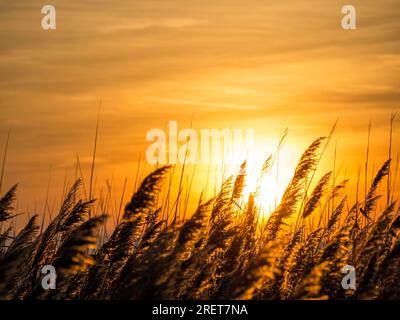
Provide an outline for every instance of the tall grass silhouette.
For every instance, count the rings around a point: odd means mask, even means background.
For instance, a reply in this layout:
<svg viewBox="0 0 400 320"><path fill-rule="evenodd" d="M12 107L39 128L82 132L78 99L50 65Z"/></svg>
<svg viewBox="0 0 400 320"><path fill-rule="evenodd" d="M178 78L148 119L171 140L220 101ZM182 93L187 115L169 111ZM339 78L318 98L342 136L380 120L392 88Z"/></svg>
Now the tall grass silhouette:
<svg viewBox="0 0 400 320"><path fill-rule="evenodd" d="M349 203L346 191L346 181L335 182L335 172L328 172L320 177L312 191L310 187L322 154L331 136L314 140L302 155L280 203L266 221L261 221L257 204L258 185L246 200L242 198L246 179L246 163L243 163L239 174L226 179L216 197L206 200L201 197L197 209L194 213L183 212L184 219L169 219L168 212L174 212L165 201L159 206L160 193L167 177L174 168L167 166L158 168L144 179L126 205L121 217L117 217L115 229L109 236L103 231L107 216L92 209L95 200L81 197L82 181L78 179L66 196L58 214L41 233L36 214L16 236L11 236L11 228L6 227L15 214L13 208L17 187L12 188L0 199L0 222L5 228L0 237L0 299L275 299L400 299L400 213L391 189L391 159L384 162L372 181L371 185L366 187L364 199L357 198L356 203ZM57 272L57 290L44 290L41 285L42 275L41 270L44 265L53 265ZM347 265L355 266L357 289L344 290L341 283L343 278L342 268ZM385 198L378 191L386 178L388 182ZM261 174L267 170L273 160L269 157L265 162ZM379 212L377 201L384 201L384 208Z"/></svg>

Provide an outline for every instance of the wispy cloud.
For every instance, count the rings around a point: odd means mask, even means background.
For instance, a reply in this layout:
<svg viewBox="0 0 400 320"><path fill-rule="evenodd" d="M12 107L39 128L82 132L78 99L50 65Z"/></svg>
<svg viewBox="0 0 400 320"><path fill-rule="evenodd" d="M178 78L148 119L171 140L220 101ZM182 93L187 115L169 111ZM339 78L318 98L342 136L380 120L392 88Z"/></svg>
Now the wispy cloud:
<svg viewBox="0 0 400 320"><path fill-rule="evenodd" d="M179 105L197 107L201 108L199 111L200 113L202 108L213 109L230 109L249 110L253 110L260 109L262 106L250 105L244 105L232 103L216 103L204 101L204 102L200 101L190 100L168 99L160 98L151 98L148 102L155 102L172 106L181 106Z"/></svg>

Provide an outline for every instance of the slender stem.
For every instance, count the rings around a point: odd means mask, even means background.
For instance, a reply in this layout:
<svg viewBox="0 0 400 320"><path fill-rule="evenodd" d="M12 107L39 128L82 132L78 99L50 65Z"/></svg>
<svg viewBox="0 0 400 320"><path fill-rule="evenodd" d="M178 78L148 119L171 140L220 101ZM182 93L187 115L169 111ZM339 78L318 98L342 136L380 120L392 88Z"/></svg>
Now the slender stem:
<svg viewBox="0 0 400 320"><path fill-rule="evenodd" d="M5 147L5 149L2 163L2 167L0 177L0 195L1 193L3 180L5 169L6 160L8 148L10 136L10 131L8 131Z"/></svg>
<svg viewBox="0 0 400 320"><path fill-rule="evenodd" d="M93 199L92 198L93 183L93 179L95 164L96 155L97 147L98 132L99 128L100 113L102 102L102 98L99 103L98 114L97 119L95 136L93 153L92 162L90 179L89 194L89 200ZM90 211L89 213L89 218L90 216Z"/></svg>

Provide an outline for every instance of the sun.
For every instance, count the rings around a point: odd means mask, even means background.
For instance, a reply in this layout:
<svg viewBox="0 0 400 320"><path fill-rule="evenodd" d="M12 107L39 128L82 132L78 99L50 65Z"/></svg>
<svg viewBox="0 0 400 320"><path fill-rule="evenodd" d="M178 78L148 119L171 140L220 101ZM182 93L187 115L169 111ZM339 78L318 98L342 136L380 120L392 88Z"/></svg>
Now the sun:
<svg viewBox="0 0 400 320"><path fill-rule="evenodd" d="M246 183L243 192L244 198L247 199L252 192L255 196L255 200L262 216L267 217L272 213L279 204L285 191L286 187L290 181L294 168L291 167L292 164L286 159L293 159L293 156L284 151L282 151L278 159L278 155L271 156L270 167L262 175L263 164L267 158L264 152L254 152L246 157Z"/></svg>
<svg viewBox="0 0 400 320"><path fill-rule="evenodd" d="M260 139L249 145L233 145L234 148L230 149L228 153L221 157L222 159L221 164L217 164L215 168L216 172L220 172L216 176L220 176L220 181L224 181L231 176L236 177L241 174L245 174L245 185L242 194L244 203L246 203L250 194L254 195L256 204L262 217L268 217L279 205L283 195L294 173L296 160L299 156L298 148L294 145L283 145L278 151L277 142ZM246 161L245 172L241 171L241 165ZM267 159L269 159L267 169L265 169L265 164Z"/></svg>
<svg viewBox="0 0 400 320"><path fill-rule="evenodd" d="M263 166L255 166L250 160L249 163L248 170L246 173L246 184L243 193L244 198L247 199L251 192L255 197L255 201L259 208L261 213L268 216L275 209L279 202L283 194L284 190L278 180L274 177L273 172L269 172L261 176L260 175L261 170Z"/></svg>

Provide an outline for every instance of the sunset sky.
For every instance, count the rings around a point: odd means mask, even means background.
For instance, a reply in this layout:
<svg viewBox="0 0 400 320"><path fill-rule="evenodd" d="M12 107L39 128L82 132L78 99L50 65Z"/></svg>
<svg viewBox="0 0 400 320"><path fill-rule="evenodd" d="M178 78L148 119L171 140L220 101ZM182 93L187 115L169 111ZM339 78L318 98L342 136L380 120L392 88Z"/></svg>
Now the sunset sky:
<svg viewBox="0 0 400 320"><path fill-rule="evenodd" d="M275 148L280 135L288 127L289 132L282 154L283 177L289 177L302 151L317 137L328 134L337 119L338 127L324 164L327 168L332 165L333 146L337 145L337 166L341 165L343 174L356 179L358 167L364 164L368 124L372 121L371 154L371 171L375 164L375 172L387 156L390 114L400 105L400 8L398 0L365 1L307 0L303 1L237 0L191 0L71 1L1 0L0 5L0 153L2 158L7 135L11 131L2 193L13 184L19 183L18 210L24 212L42 209L51 169L51 198L60 201L64 178L73 179L77 154L80 158L85 179L89 178L99 100L102 99L98 148L95 173L99 186L107 179L113 179L116 190L120 189L126 176L133 186L139 155L143 159L147 147L146 132L153 128L165 128L168 120L177 120L180 128L189 127L193 115L193 128L254 128L261 155L267 156ZM41 27L41 9L44 4L53 4L57 11L57 30L44 31ZM353 4L357 11L357 30L341 29L341 6ZM400 136L397 126L394 132L394 155L398 150Z"/></svg>

